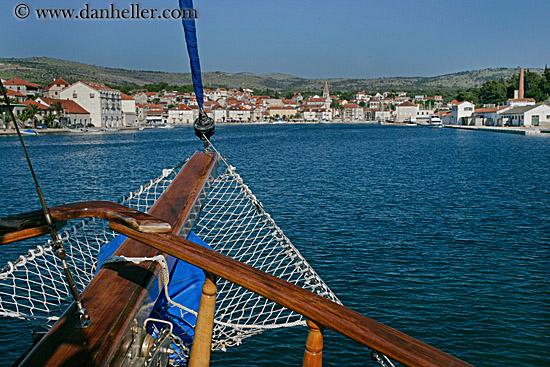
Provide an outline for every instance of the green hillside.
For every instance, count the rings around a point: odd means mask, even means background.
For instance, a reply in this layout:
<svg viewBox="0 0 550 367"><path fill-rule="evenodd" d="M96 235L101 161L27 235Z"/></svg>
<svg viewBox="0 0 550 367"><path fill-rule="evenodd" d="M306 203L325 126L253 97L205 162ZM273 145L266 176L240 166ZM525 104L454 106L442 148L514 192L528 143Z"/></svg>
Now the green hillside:
<svg viewBox="0 0 550 367"><path fill-rule="evenodd" d="M182 85L191 84L191 78L189 73L170 73L154 71L129 70L96 66L57 59L41 57L36 58L0 59L0 76L4 79L17 77L46 86L56 78L61 77L70 83L80 80L98 82L117 85L142 85L163 82L173 85ZM485 81L504 79L519 73L519 68L496 68L490 69L468 71L432 77L401 77L362 79L332 78L327 80L332 91L361 91L374 92L378 91L439 92L461 89L468 89L481 86ZM307 79L284 74L266 74L211 72L203 73L204 84L210 87L249 88L262 90L269 89L281 91L321 91L326 79ZM530 69L538 73L542 73L543 69Z"/></svg>

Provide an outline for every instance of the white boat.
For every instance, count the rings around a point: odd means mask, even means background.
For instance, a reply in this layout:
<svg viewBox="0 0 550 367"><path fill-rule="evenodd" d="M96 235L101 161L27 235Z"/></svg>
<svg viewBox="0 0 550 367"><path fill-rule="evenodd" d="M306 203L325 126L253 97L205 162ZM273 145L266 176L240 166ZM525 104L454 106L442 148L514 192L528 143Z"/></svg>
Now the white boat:
<svg viewBox="0 0 550 367"><path fill-rule="evenodd" d="M436 115L431 115L433 116L430 116L428 125L427 126L431 128L443 128L443 125L440 117Z"/></svg>
<svg viewBox="0 0 550 367"><path fill-rule="evenodd" d="M38 135L38 134L35 130L29 129L22 131L21 133L25 135Z"/></svg>
<svg viewBox="0 0 550 367"><path fill-rule="evenodd" d="M83 131L88 132L101 132L101 130L96 128L87 128Z"/></svg>
<svg viewBox="0 0 550 367"><path fill-rule="evenodd" d="M163 124L165 125L161 125L157 126L157 128L162 129L173 129L174 127L173 125L169 124Z"/></svg>
<svg viewBox="0 0 550 367"><path fill-rule="evenodd" d="M104 128L103 131L108 132L115 132L120 130L117 128Z"/></svg>

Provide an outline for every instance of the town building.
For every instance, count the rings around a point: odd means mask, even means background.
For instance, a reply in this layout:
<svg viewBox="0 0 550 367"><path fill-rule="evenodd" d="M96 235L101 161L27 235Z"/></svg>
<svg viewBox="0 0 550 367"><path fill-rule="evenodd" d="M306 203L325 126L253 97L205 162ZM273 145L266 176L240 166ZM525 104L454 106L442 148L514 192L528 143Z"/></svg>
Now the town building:
<svg viewBox="0 0 550 367"><path fill-rule="evenodd" d="M122 122L123 126L133 126L137 125L137 120L136 101L131 97L121 92L121 102L122 118Z"/></svg>
<svg viewBox="0 0 550 367"><path fill-rule="evenodd" d="M466 121L464 118L472 116L474 114L475 106L472 102L464 101L456 104L452 106L451 111L451 115L450 119L449 124L454 125L465 125Z"/></svg>
<svg viewBox="0 0 550 367"><path fill-rule="evenodd" d="M60 103L62 110L61 115L56 117L60 126L65 126L69 125L82 124L82 126L86 126L91 123L91 114L76 102L72 100L68 100L56 99L45 97L39 97L36 101L45 105L56 114L56 103Z"/></svg>
<svg viewBox="0 0 550 367"><path fill-rule="evenodd" d="M66 88L69 87L70 84L60 78L58 78L51 83L45 88L43 92L43 96L49 98L59 99L61 91Z"/></svg>
<svg viewBox="0 0 550 367"><path fill-rule="evenodd" d="M272 118L280 118L287 119L291 118L297 114L297 110L293 107L287 106L279 106L275 107L271 107L268 109L269 115Z"/></svg>
<svg viewBox="0 0 550 367"><path fill-rule="evenodd" d="M6 93L8 97L9 98L14 100L19 103L20 103L28 99L28 98L26 95L16 91L10 89L6 89Z"/></svg>
<svg viewBox="0 0 550 367"><path fill-rule="evenodd" d="M91 123L96 127L121 127L123 123L121 96L121 92L117 90L109 88L103 84L78 81L60 92L61 99L72 100L76 102L86 110L90 112L91 118Z"/></svg>
<svg viewBox="0 0 550 367"><path fill-rule="evenodd" d="M188 106L184 104L178 104L175 108L168 110L168 123L176 125L177 124L190 124L194 122L194 116L193 109Z"/></svg>
<svg viewBox="0 0 550 367"><path fill-rule="evenodd" d="M406 101L396 106L396 115L395 122L403 123L404 122L415 122L416 120L417 114L419 110L419 105L413 103L409 101Z"/></svg>
<svg viewBox="0 0 550 367"><path fill-rule="evenodd" d="M250 111L240 105L234 105L227 107L227 117L226 121L231 122L247 122L251 121L251 115Z"/></svg>
<svg viewBox="0 0 550 367"><path fill-rule="evenodd" d="M504 110L501 114L502 126L523 126L527 127L546 126L550 126L550 106L543 104L536 105L518 106Z"/></svg>
<svg viewBox="0 0 550 367"><path fill-rule="evenodd" d="M364 111L362 107L356 104L352 103L348 103L343 106L343 117L345 121L355 122L364 121L365 117L364 115Z"/></svg>
<svg viewBox="0 0 550 367"><path fill-rule="evenodd" d="M27 97L31 97L38 96L42 95L42 88L39 84L31 83L19 78L14 78L4 82L4 87L13 91L18 92L27 96Z"/></svg>

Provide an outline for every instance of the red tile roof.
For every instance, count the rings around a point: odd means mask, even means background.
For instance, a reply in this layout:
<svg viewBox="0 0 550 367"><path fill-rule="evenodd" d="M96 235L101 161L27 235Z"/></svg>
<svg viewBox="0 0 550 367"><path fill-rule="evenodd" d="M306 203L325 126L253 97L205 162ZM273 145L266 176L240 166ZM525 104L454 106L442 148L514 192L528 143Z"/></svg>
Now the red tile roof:
<svg viewBox="0 0 550 367"><path fill-rule="evenodd" d="M176 109L181 110L186 110L188 111L193 110L191 108L184 104L179 104L178 108Z"/></svg>
<svg viewBox="0 0 550 367"><path fill-rule="evenodd" d="M116 90L108 87L104 84L100 83L86 82L81 82L97 90L101 90L118 91Z"/></svg>
<svg viewBox="0 0 550 367"><path fill-rule="evenodd" d="M124 100L133 100L133 98L121 92L121 99Z"/></svg>
<svg viewBox="0 0 550 367"><path fill-rule="evenodd" d="M34 105L39 109L45 110L50 109L49 107L35 101L31 100L28 100L21 103L22 104L26 106Z"/></svg>
<svg viewBox="0 0 550 367"><path fill-rule="evenodd" d="M507 108L507 106L499 106L499 107L481 108L476 108L474 112L477 113L485 113L496 112L505 108Z"/></svg>
<svg viewBox="0 0 550 367"><path fill-rule="evenodd" d="M10 89L6 89L6 92L8 96L24 97L26 98L27 96L23 94L16 91L14 91Z"/></svg>
<svg viewBox="0 0 550 367"><path fill-rule="evenodd" d="M345 108L362 108L358 105L353 103L349 103L347 104L346 104L342 107Z"/></svg>
<svg viewBox="0 0 550 367"><path fill-rule="evenodd" d="M86 110L76 102L72 100L53 99L44 97L39 98L49 105L49 106L53 108L53 105L57 102L59 102L63 108L66 113L79 114L88 114L90 113Z"/></svg>
<svg viewBox="0 0 550 367"><path fill-rule="evenodd" d="M58 78L48 85L44 90L48 90L54 86L55 85L60 85L69 86L69 83L60 78Z"/></svg>
<svg viewBox="0 0 550 367"><path fill-rule="evenodd" d="M405 101L407 102L404 102L397 106L398 107L417 107L417 105L409 101Z"/></svg>
<svg viewBox="0 0 550 367"><path fill-rule="evenodd" d="M40 85L35 83L31 83L19 78L14 78L5 82L4 85L23 85L34 88L41 88L41 86Z"/></svg>

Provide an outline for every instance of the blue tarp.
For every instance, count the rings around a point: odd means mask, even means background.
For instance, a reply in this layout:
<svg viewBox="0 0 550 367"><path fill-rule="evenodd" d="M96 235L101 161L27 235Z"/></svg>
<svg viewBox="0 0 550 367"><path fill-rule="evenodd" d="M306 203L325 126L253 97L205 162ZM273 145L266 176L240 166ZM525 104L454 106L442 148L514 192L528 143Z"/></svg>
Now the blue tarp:
<svg viewBox="0 0 550 367"><path fill-rule="evenodd" d="M197 312L199 307L205 275L203 270L178 259L170 271L170 283L168 289L168 294L173 301ZM194 326L196 323L196 316L185 312L182 318L181 311L178 307L170 305L166 299L164 292L162 292L154 306L151 317L172 322L174 329L174 334L180 336L184 342L191 345L194 332ZM195 243L211 249L208 245L197 236L194 232L190 232L187 239Z"/></svg>
<svg viewBox="0 0 550 367"><path fill-rule="evenodd" d="M169 297L175 302L197 312L199 307L202 288L205 278L203 270L178 259L170 257L167 260L168 264L173 264L169 270L170 274L170 282L168 288ZM164 292L160 292L150 316L154 318L169 321L173 324L175 334L181 337L184 342L191 345L194 332L194 326L196 322L196 317L189 313L185 313L182 317L180 308L168 304ZM123 235L120 235L101 248L98 258L98 270L105 260L113 255L127 237ZM194 232L190 232L187 239L195 243L205 247L211 249L208 245L197 236ZM157 288L153 292L158 293Z"/></svg>

